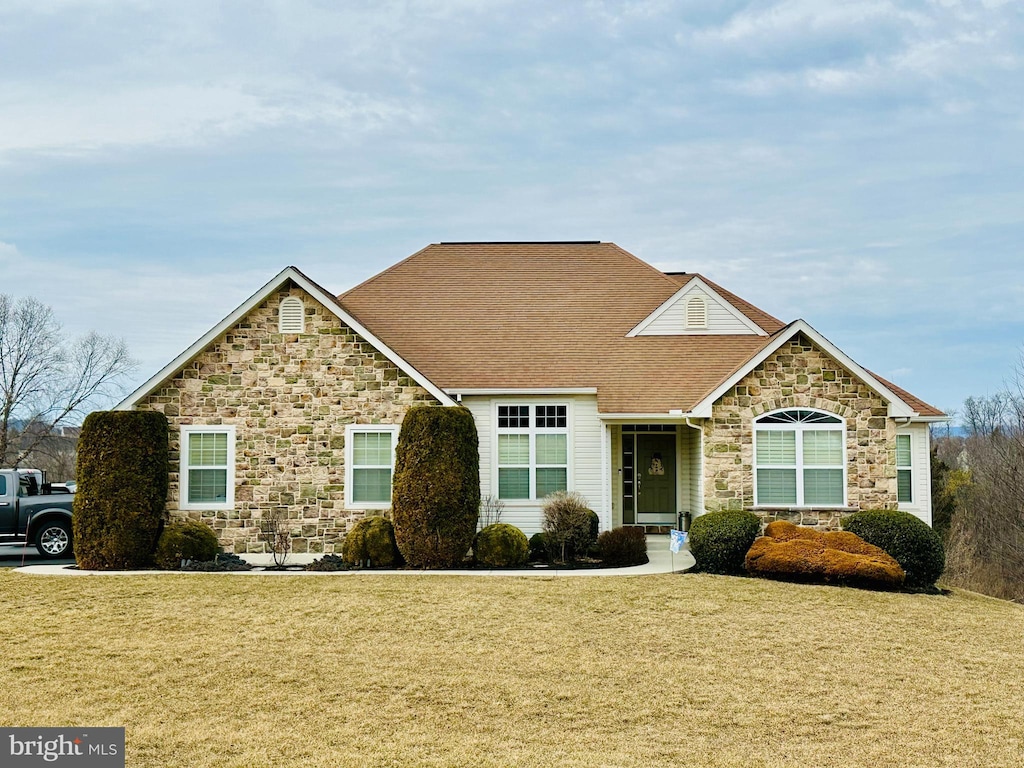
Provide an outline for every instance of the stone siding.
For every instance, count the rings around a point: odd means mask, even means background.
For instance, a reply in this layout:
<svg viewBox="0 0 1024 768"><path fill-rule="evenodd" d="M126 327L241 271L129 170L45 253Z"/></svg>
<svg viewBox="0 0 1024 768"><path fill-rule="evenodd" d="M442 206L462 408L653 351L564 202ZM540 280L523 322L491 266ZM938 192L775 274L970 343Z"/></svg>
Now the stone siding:
<svg viewBox="0 0 1024 768"><path fill-rule="evenodd" d="M137 407L164 412L170 423L171 470L168 509L172 517L199 519L212 525L226 550L238 553L268 551L259 537L261 520L268 511L283 507L287 513L294 552L340 552L340 543L352 522L364 516L383 513L345 508L345 424L400 424L407 410L414 405L437 404L437 400L304 290L289 283L222 335ZM179 428L184 425L236 425L235 502L233 510L179 510ZM278 333L278 310L282 299L290 295L302 298L305 309L305 334Z"/></svg>
<svg viewBox="0 0 1024 768"><path fill-rule="evenodd" d="M780 519L824 529L838 529L841 516L863 509L896 509L895 422L887 416L887 404L864 383L800 334L782 347L725 394L715 404L704 431L705 503L707 512L727 509L748 510L757 513L765 523ZM761 508L754 507L753 422L758 416L778 408L816 408L839 416L846 422L847 476L847 509Z"/></svg>

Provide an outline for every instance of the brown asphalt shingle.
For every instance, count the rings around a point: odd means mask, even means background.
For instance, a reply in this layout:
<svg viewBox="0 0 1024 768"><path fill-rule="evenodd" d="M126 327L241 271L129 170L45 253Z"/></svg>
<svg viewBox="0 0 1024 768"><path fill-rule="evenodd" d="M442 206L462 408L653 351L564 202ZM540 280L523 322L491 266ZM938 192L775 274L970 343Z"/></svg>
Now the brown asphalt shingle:
<svg viewBox="0 0 1024 768"><path fill-rule="evenodd" d="M746 335L625 337L627 333L694 276L665 274L611 243L443 243L430 246L338 297L341 305L395 351L441 388L597 387L601 413L666 413L673 408L687 411L746 360L771 341L768 336ZM782 322L702 278L740 311L770 335L785 326Z"/></svg>

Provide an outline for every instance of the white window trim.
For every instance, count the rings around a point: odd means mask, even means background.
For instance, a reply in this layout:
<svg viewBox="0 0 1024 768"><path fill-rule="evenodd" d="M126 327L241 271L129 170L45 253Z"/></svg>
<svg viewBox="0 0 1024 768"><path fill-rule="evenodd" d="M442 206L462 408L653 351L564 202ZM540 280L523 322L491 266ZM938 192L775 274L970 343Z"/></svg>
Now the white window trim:
<svg viewBox="0 0 1024 768"><path fill-rule="evenodd" d="M915 492L915 485L916 471L915 467L914 438L913 434L909 432L901 432L896 434L896 448L897 492L897 503L902 507L914 507L916 495ZM910 472L910 499L906 501L899 500L898 474L900 470L905 470ZM910 443L910 463L906 465L899 465L899 458L898 442L901 437L905 437L909 439Z"/></svg>
<svg viewBox="0 0 1024 768"><path fill-rule="evenodd" d="M346 509L376 510L386 510L391 508L391 500L384 502L369 502L365 501L357 502L353 500L354 480L354 441L353 434L358 433L381 433L386 432L392 434L391 447L390 466L392 474L392 489L394 480L395 454L400 426L391 424L348 424L345 428L345 468L344 472L345 498Z"/></svg>
<svg viewBox="0 0 1024 768"><path fill-rule="evenodd" d="M236 429L234 425L183 425L180 432L179 461L179 497L178 508L182 510L234 510L236 460L235 455L235 447ZM227 435L227 450L226 501L222 503L192 503L188 502L189 492L188 435L197 433L221 433Z"/></svg>
<svg viewBox="0 0 1024 768"><path fill-rule="evenodd" d="M536 470L540 468L553 467L562 465L537 465L536 460L536 434L566 434L566 489L570 492L574 489L573 418L573 405L571 401L521 398L522 399L494 400L491 408L493 447L491 461L492 474L491 492L495 499L499 498L499 434L526 434L530 436L529 442L530 462L528 466L529 472L530 494L529 498L513 499L499 499L508 507L525 506L534 507L544 499L536 496ZM498 423L499 406L529 406L529 428L499 428ZM537 406L564 406L566 410L566 427L536 427L536 410ZM522 468L528 465L518 465Z"/></svg>
<svg viewBox="0 0 1024 768"><path fill-rule="evenodd" d="M279 332L290 334L294 333L305 334L305 308L303 300L296 296L288 296L283 298L279 306ZM297 330L293 328L285 328L285 308L290 305L297 305L299 313L299 327Z"/></svg>
<svg viewBox="0 0 1024 768"><path fill-rule="evenodd" d="M845 419L833 413L820 409L798 406L777 409L757 416L753 421L753 449L752 462L754 473L753 481L754 506L764 509L794 509L798 508L815 509L836 509L848 507L848 487L849 479L847 453L847 429ZM804 469L838 469L836 465L824 465L806 464L802 463L803 449L803 431L841 431L843 483L843 499L841 504L804 504ZM760 469L796 469L796 504L761 504L758 498L758 489L757 474ZM757 465L757 431L795 431L796 435L795 453L797 460L795 465ZM796 410L810 411L839 419L840 424L806 423L798 423L758 424L759 419L779 413Z"/></svg>

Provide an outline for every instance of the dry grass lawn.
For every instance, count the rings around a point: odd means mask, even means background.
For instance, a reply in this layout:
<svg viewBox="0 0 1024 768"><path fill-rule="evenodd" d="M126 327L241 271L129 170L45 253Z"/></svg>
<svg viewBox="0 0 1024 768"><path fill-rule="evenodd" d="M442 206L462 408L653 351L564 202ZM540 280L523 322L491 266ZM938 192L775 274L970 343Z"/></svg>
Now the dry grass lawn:
<svg viewBox="0 0 1024 768"><path fill-rule="evenodd" d="M131 768L178 766L769 766L987 766L1024 766L1024 607L966 593L943 596L891 594L701 575L540 579L430 576L249 576L206 574L144 576L41 577L0 572L0 726L126 726Z"/></svg>

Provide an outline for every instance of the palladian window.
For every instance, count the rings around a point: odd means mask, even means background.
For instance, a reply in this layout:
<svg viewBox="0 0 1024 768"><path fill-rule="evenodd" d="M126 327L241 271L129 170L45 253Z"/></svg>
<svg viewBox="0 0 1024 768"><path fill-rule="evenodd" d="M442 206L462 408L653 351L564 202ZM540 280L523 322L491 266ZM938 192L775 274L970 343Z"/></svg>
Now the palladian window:
<svg viewBox="0 0 1024 768"><path fill-rule="evenodd" d="M845 431L842 419L828 413L804 409L794 409L767 414L755 421L755 504L761 506L843 506L845 502Z"/></svg>

